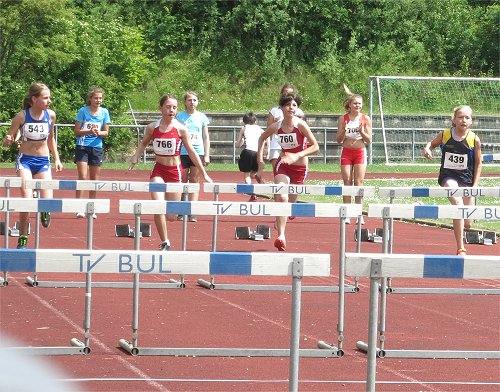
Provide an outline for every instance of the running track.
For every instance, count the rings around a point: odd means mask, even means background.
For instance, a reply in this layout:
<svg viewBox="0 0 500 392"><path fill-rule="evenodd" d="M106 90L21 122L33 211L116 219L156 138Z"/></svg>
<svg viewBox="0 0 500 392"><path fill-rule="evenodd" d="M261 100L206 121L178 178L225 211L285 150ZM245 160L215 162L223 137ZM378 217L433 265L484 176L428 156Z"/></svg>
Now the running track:
<svg viewBox="0 0 500 392"><path fill-rule="evenodd" d="M119 338L131 339L131 289L94 288L92 292L91 353L86 356L59 356L41 357L37 359L63 372L64 387L85 391L282 391L288 389L288 358L228 358L129 356L118 347ZM142 289L140 296L139 345L146 347L240 347L285 348L289 346L290 293L267 291L212 291L199 287L194 276L188 276L186 289ZM500 302L498 296L464 295L393 294L388 296L387 334L386 349L500 350ZM84 289L66 288L31 288L24 283L25 274L12 274L8 286L0 288L0 331L3 338L7 336L25 345L42 346L67 346L71 337L83 338ZM385 358L377 361L377 391L500 391L500 364L498 360L431 359L409 359ZM343 358L301 358L299 390L304 391L365 391L366 355L356 350L356 340L367 340L368 296L368 280L361 279L359 293L346 293ZM303 279L303 285L335 285L337 281L339 223L333 219L297 218L287 226L287 250L294 252L332 253L332 279L315 278ZM337 293L307 293L302 295L301 348L315 348L318 339L337 344ZM394 253L451 253L454 249L453 233L446 229L395 222ZM86 222L71 215L54 215L51 227L42 231L40 248L86 248ZM133 238L114 238L114 224L133 223L133 217L117 213L118 194L104 193L99 197L111 199L112 214L100 215L95 223L94 249L133 249ZM271 240L261 242L234 240L234 226L274 223L264 218L243 219L226 217L219 219L217 251L275 252ZM188 224L188 250L211 250L212 217L199 217L198 222ZM500 288L500 282L460 280L398 280L392 285L400 286ZM148 173L104 170L102 180L148 181ZM290 284L288 279L221 277L216 282ZM492 246L468 245L469 254L500 255L500 244ZM181 222L169 223L169 235L175 249L181 249ZM215 182L240 182L241 173L209 172ZM154 227L152 237L142 238L141 249L156 249L159 241ZM340 185L338 173L310 173L309 179L330 179ZM40 280L84 280L83 276L40 276ZM354 226L348 226L347 251L356 251L353 235ZM77 179L74 169L55 174L55 179ZM362 252L380 252L380 244L362 243ZM149 194L121 193L124 198L149 200ZM94 276L94 280L132 280L127 276ZM243 195L223 195L221 200L247 200ZM55 197L74 197L73 192L55 191ZM368 220L366 226L373 230L382 223ZM142 278L159 282L163 277L154 275ZM12 170L0 169L1 176L12 175ZM43 390L33 379L25 384ZM202 194L200 199L211 200L212 195Z"/></svg>

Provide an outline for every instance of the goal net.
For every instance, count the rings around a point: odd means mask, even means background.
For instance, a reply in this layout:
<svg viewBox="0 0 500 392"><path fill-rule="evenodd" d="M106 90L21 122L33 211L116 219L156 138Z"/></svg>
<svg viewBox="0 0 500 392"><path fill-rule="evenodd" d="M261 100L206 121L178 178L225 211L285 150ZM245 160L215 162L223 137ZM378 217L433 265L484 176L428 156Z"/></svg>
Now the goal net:
<svg viewBox="0 0 500 392"><path fill-rule="evenodd" d="M473 112L473 121L471 129L481 138L483 156L496 159L484 159L490 162L500 158L500 78L417 77L371 76L369 80L369 94L370 114L373 124L373 136L370 153L370 161L374 163L399 164L421 164L430 162L423 158L423 148L426 142L432 139L440 131L450 127L453 109L462 104L471 105ZM440 151L436 148L434 164L440 161Z"/></svg>

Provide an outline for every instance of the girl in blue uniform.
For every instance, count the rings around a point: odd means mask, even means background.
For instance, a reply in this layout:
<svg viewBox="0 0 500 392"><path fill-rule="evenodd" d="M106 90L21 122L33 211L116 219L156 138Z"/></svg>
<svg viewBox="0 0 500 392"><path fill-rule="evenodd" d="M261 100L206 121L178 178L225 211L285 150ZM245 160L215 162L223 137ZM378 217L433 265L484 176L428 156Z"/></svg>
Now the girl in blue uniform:
<svg viewBox="0 0 500 392"><path fill-rule="evenodd" d="M16 134L20 131L20 138L19 153L16 159L16 170L17 176L23 179L51 179L51 166L49 152L53 154L55 167L57 172L62 170L63 166L60 160L54 133L54 128L56 117L56 113L48 108L51 102L51 90L43 83L33 83L23 101L23 110L16 114L3 141L3 146L11 146L16 140ZM20 213L20 234L18 241L17 248L26 248L28 240L29 213ZM50 223L50 212L41 212L41 222L43 227L48 227ZM22 197L33 198L33 191L23 186L21 190ZM52 190L46 189L40 191L42 198L53 198Z"/></svg>
<svg viewBox="0 0 500 392"><path fill-rule="evenodd" d="M432 150L439 146L442 152L440 171L438 181L439 185L443 187L477 187L479 183L482 167L481 144L479 137L469 129L472 123L472 109L466 105L462 105L455 108L452 118L452 127L438 133L436 137L431 141L427 143L424 149L424 157L428 159L432 159ZM473 220L453 219L454 234L457 246L457 255L466 255L466 250L464 247L464 228L470 228ZM474 205L474 197L450 197L449 199L452 205Z"/></svg>
<svg viewBox="0 0 500 392"><path fill-rule="evenodd" d="M78 112L75 121L74 133L76 137L75 162L77 166L78 180L98 180L103 160L103 153L104 149L103 140L109 133L109 125L111 122L108 109L101 107L104 91L100 88L93 88L88 93L86 99L86 106L82 107ZM89 191L89 198L96 199L96 191ZM77 189L76 194L76 198L81 198L83 191ZM85 218L85 213L79 212L75 215L79 218ZM92 217L96 218L95 213Z"/></svg>

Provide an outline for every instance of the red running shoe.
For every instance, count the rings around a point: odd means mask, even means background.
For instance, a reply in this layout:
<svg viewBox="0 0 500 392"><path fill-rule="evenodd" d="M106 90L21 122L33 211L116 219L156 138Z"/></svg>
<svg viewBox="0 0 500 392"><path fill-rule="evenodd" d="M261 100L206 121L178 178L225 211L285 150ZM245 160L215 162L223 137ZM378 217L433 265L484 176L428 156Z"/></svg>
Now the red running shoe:
<svg viewBox="0 0 500 392"><path fill-rule="evenodd" d="M274 245L278 250L279 251L285 251L286 247L286 245L285 240L284 240L280 238L276 238L275 243L274 241Z"/></svg>
<svg viewBox="0 0 500 392"><path fill-rule="evenodd" d="M289 216L288 218L289 220L293 220L297 217L293 216Z"/></svg>
<svg viewBox="0 0 500 392"><path fill-rule="evenodd" d="M249 199L248 202L254 202L258 199L257 198L255 194L252 194Z"/></svg>

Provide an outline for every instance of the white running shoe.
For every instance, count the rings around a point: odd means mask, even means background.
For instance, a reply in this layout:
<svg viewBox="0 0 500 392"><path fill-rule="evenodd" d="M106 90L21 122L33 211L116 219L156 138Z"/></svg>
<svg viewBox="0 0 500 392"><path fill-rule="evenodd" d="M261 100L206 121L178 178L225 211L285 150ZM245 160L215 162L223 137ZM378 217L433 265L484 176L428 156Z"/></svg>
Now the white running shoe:
<svg viewBox="0 0 500 392"><path fill-rule="evenodd" d="M76 213L76 217L79 218L85 218L85 213L81 212L77 212L79 213Z"/></svg>
<svg viewBox="0 0 500 392"><path fill-rule="evenodd" d="M360 221L362 226L363 224L364 226L365 222L363 216L360 217L362 218L357 218L356 220L356 224L360 223L358 222Z"/></svg>

